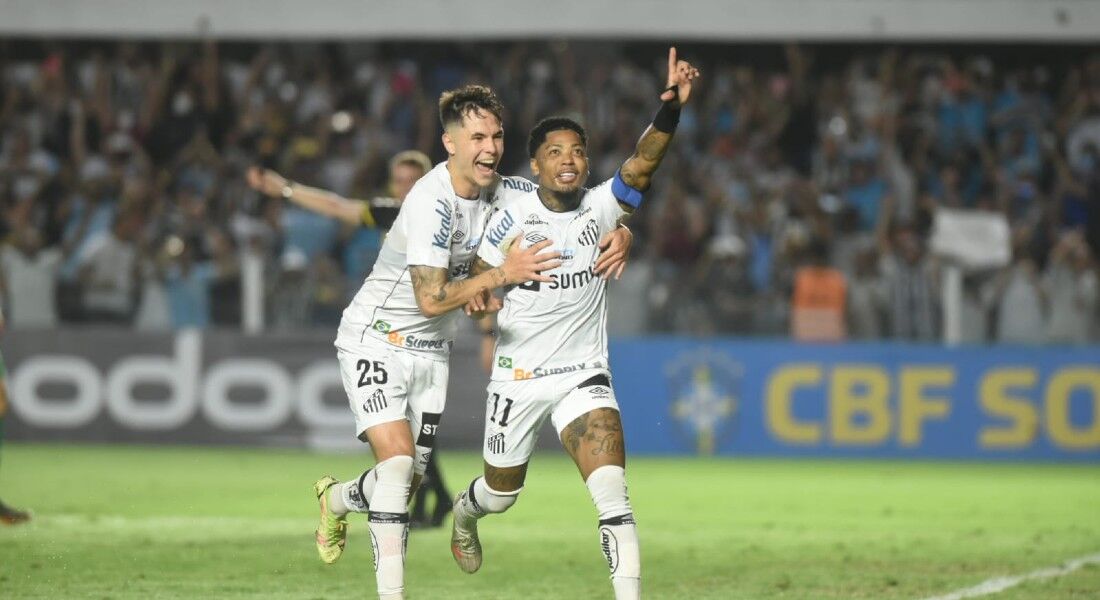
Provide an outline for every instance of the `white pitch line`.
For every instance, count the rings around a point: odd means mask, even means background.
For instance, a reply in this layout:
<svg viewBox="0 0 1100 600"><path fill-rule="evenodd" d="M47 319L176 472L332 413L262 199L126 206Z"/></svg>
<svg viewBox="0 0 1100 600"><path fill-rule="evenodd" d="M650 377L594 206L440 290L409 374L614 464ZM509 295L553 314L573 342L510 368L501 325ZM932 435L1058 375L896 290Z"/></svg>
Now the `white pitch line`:
<svg viewBox="0 0 1100 600"><path fill-rule="evenodd" d="M1067 575L1088 564L1100 564L1100 552L1067 561L1061 566L1044 568L1018 576L1000 577L989 579L975 586L955 591L945 595L926 598L922 600L959 600L997 593L1018 585L1026 581L1052 578Z"/></svg>

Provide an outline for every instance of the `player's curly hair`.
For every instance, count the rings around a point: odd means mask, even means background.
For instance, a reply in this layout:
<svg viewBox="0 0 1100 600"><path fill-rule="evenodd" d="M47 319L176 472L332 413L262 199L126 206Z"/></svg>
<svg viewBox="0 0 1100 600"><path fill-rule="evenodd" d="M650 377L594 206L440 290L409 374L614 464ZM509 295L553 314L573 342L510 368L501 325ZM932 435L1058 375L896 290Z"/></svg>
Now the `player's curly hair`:
<svg viewBox="0 0 1100 600"><path fill-rule="evenodd" d="M498 120L502 121L503 105L497 96L490 88L480 85L467 85L460 88L445 91L441 95L439 101L439 114L441 125L445 129L451 124L457 123L461 124L465 115L471 112L485 111L495 116Z"/></svg>
<svg viewBox="0 0 1100 600"><path fill-rule="evenodd" d="M545 118L537 123L531 131L528 140L528 152L530 158L534 158L538 149L546 140L548 134L554 131L569 130L576 132L580 138L583 145L587 146L587 135L584 127L574 120L567 117L556 116Z"/></svg>

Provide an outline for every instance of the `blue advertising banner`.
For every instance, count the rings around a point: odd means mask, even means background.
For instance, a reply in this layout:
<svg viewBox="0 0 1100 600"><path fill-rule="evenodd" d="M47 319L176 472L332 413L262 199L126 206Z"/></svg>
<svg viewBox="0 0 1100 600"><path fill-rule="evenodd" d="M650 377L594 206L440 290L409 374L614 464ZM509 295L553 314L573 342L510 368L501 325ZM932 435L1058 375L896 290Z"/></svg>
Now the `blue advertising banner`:
<svg viewBox="0 0 1100 600"><path fill-rule="evenodd" d="M1100 461L1100 348L969 347L951 348L898 344L813 345L760 341L698 341L636 338L613 341L610 349L616 395L621 407L630 453L742 455L1055 460Z"/></svg>

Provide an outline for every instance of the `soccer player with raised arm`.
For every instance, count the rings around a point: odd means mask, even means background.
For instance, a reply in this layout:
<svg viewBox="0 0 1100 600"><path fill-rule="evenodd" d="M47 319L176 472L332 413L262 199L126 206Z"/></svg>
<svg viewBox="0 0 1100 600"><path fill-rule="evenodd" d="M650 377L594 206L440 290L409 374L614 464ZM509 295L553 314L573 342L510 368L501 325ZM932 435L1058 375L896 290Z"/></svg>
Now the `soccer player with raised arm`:
<svg viewBox="0 0 1100 600"><path fill-rule="evenodd" d="M558 117L542 120L531 132L528 148L539 188L521 196L507 198L498 203L479 248L475 272L499 267L516 248L543 248L548 241L561 257L561 265L542 274L550 277L505 287L503 306L497 314L498 337L494 367L488 389L483 453L485 470L455 500L451 548L460 569L471 574L480 568L483 556L476 521L490 513L502 513L514 504L523 486L540 425L549 417L590 492L598 513L600 545L609 566L616 599L640 598L640 553L634 517L627 495L624 442L620 415L608 368L606 282L594 273L599 235L612 229L638 207L671 141L682 105L688 100L698 69L676 58L675 48L669 49L667 89L661 94L662 106L638 142L635 152L611 179L589 190L583 187L588 174L585 130L572 119ZM476 299L468 309L478 311L499 307L499 302Z"/></svg>
<svg viewBox="0 0 1100 600"><path fill-rule="evenodd" d="M438 106L448 158L416 182L403 203L384 242L374 268L343 315L335 343L343 381L355 419L358 438L369 443L376 461L375 467L344 483L325 476L314 485L322 513L315 541L322 560L331 564L340 557L346 544L347 512L367 512L373 550L379 598L403 598L405 552L408 527L407 497L429 460L445 403L449 358L459 307L497 287L528 281L552 281L540 272L560 265L558 253L544 251L549 242L511 251L497 267L470 277L470 265L479 245L490 208L496 202L534 189L534 184L521 178L501 178L495 171L502 154L503 133L500 102L489 88L473 85L443 93Z"/></svg>
<svg viewBox="0 0 1100 600"><path fill-rule="evenodd" d="M388 164L389 176L384 196L377 196L368 200L362 199L345 198L332 192L304 185L286 178L274 170L252 167L247 170L246 179L250 187L270 197L281 197L313 212L337 219L347 224L358 227L387 229L391 226L401 204L415 183L433 168L429 159L424 153L414 150L405 150L393 156Z"/></svg>

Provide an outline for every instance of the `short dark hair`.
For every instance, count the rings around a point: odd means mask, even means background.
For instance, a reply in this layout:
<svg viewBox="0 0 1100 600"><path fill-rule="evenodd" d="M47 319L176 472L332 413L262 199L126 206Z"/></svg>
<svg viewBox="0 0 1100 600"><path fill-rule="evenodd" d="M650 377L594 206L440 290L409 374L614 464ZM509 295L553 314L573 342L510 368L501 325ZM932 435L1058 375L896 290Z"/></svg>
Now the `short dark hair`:
<svg viewBox="0 0 1100 600"><path fill-rule="evenodd" d="M480 85L467 85L460 88L446 91L441 94L439 101L439 114L441 126L446 129L449 124L456 123L461 124L465 115L472 112L485 111L495 116L498 120L502 121L503 105L497 96L490 88Z"/></svg>
<svg viewBox="0 0 1100 600"><path fill-rule="evenodd" d="M538 149L546 140L549 133L562 130L570 130L576 132L580 137L582 144L587 145L587 135L585 129L576 121L567 117L556 116L545 118L537 123L531 131L528 142L528 147L529 157L534 158Z"/></svg>

